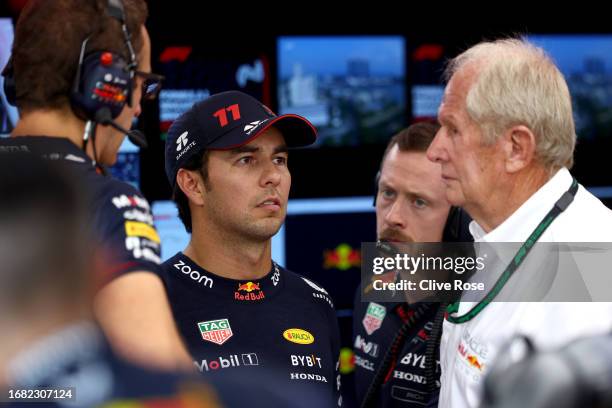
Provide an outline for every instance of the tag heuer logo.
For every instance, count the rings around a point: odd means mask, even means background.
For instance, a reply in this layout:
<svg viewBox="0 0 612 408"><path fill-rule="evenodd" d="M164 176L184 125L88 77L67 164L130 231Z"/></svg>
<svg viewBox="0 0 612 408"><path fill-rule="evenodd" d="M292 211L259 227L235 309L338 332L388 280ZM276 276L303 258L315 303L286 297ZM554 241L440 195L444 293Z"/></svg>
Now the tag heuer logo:
<svg viewBox="0 0 612 408"><path fill-rule="evenodd" d="M228 319L220 319L218 320L214 320L202 322L198 322L198 327L203 339L216 344L221 345L231 338L233 334L231 327L229 323Z"/></svg>
<svg viewBox="0 0 612 408"><path fill-rule="evenodd" d="M186 131L180 135L177 139L176 142L177 146L176 150L179 151L185 146L187 145L188 139L187 140L188 131Z"/></svg>
<svg viewBox="0 0 612 408"><path fill-rule="evenodd" d="M385 307L373 302L370 302L363 320L362 323L369 336L374 332L381 327L384 318L386 313L386 309Z"/></svg>

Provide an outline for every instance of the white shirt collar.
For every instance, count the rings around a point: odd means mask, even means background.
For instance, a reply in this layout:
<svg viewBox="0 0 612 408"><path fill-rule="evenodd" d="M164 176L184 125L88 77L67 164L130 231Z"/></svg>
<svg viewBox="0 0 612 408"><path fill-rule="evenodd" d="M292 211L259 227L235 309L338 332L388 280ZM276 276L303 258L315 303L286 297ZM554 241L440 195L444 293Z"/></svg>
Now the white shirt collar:
<svg viewBox="0 0 612 408"><path fill-rule="evenodd" d="M570 186L573 179L567 168L562 168L530 197L511 215L501 224L487 234L481 226L474 221L470 222L469 229L476 242L484 241L489 242L524 242L539 223L552 208L555 203Z"/></svg>

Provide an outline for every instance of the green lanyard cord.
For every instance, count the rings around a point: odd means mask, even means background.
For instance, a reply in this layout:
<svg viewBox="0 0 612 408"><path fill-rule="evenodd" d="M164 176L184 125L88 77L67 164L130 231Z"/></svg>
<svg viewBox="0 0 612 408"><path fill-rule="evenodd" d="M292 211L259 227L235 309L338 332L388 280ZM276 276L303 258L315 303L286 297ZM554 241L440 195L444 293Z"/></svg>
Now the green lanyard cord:
<svg viewBox="0 0 612 408"><path fill-rule="evenodd" d="M447 320L452 323L459 324L469 321L479 314L496 297L513 274L523 262L537 241L556 218L559 215L570 205L574 198L578 189L578 181L574 178L570 187L557 201L553 207L549 212L537 226L528 238L519 249L511 262L504 271L493 287L481 301L476 304L473 308L463 315L459 316L452 316L452 314L457 313L459 309L459 301L450 304L447 308Z"/></svg>

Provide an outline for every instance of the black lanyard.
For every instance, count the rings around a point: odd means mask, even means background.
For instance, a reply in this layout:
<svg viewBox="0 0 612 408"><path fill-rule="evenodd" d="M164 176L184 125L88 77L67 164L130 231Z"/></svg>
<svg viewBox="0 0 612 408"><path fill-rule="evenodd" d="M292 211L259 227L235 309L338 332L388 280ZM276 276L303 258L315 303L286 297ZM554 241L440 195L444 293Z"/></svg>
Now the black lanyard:
<svg viewBox="0 0 612 408"><path fill-rule="evenodd" d="M482 300L466 313L460 316L451 316L459 310L459 301L450 304L447 309L447 320L452 323L459 324L469 321L479 314L498 294L512 275L522 263L537 241L551 224L573 201L578 189L578 183L574 177L570 187L557 201L549 212L536 227L529 237L518 250L510 264L506 268L493 287Z"/></svg>

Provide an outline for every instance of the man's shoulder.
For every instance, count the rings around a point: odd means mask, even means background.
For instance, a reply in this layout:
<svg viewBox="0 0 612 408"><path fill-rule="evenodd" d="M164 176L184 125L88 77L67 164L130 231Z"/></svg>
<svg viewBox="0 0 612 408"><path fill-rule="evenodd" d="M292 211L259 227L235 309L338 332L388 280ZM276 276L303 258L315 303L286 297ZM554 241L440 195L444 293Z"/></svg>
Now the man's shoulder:
<svg viewBox="0 0 612 408"><path fill-rule="evenodd" d="M181 252L177 252L177 253L160 264L160 270L163 275L166 276L170 275L173 269L184 270L193 270L192 265L196 265L190 259ZM190 273L189 271L184 273Z"/></svg>
<svg viewBox="0 0 612 408"><path fill-rule="evenodd" d="M119 209L131 206L140 206L148 210L150 207L147 201L144 197L141 192L131 185L122 181L113 178L109 176L106 177L98 175L96 190L97 194L110 198L111 203L117 208Z"/></svg>
<svg viewBox="0 0 612 408"><path fill-rule="evenodd" d="M297 273L282 267L278 267L281 271L281 276L285 279L287 290L302 297L309 302L325 304L329 307L333 309L334 307L331 295L329 293L326 289L316 282Z"/></svg>
<svg viewBox="0 0 612 408"><path fill-rule="evenodd" d="M106 216L113 217L113 215L119 217L124 218L128 221L140 222L152 225L153 221L150 204L142 194L133 186L121 181L108 177L98 176L91 187L93 196L93 208L96 208Z"/></svg>
<svg viewBox="0 0 612 408"><path fill-rule="evenodd" d="M172 265L172 264L176 262L176 260L183 256L183 253L179 251L175 254L160 264L160 267L164 269L169 269Z"/></svg>
<svg viewBox="0 0 612 408"><path fill-rule="evenodd" d="M573 203L569 205L565 212L559 216L558 222L552 225L554 233L554 240L560 242L612 242L612 210L605 206L602 201L582 186L576 195Z"/></svg>

